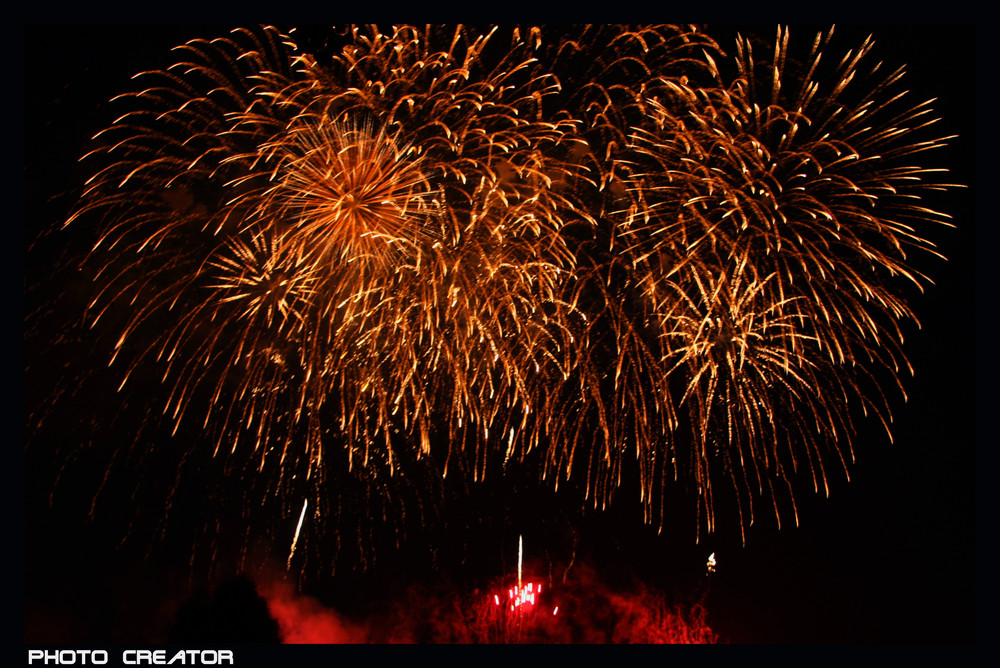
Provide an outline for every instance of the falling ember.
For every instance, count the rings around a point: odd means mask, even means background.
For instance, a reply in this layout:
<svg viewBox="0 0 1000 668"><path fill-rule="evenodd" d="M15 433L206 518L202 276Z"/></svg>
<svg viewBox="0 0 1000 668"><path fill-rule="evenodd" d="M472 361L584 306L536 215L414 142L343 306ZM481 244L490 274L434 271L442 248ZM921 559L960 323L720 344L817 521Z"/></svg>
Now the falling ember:
<svg viewBox="0 0 1000 668"><path fill-rule="evenodd" d="M288 559L287 567L290 571L291 568L291 561L294 554L304 519L308 503L308 499L305 498L291 546Z"/></svg>

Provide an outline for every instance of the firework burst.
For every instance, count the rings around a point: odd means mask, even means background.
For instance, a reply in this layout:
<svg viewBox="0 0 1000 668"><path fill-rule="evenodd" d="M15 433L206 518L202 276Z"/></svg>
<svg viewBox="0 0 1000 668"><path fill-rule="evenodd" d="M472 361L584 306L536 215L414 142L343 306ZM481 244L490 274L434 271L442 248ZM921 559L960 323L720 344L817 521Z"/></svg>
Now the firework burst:
<svg viewBox="0 0 1000 668"><path fill-rule="evenodd" d="M710 53L704 54L714 84L695 86L681 78L657 77L633 103L641 110L620 163L626 206L618 210L613 251L600 275L619 291L608 301L627 305L613 309L617 374L652 377L653 394L626 391L631 381L615 387L623 413L638 415L632 428L637 458L666 468L648 467L642 476L648 504L666 471L696 480L707 528L714 528L712 483L726 479L743 497L743 525L753 522L753 498L764 498L780 518L779 487L795 515L792 477L804 468L817 490L826 489L829 465L845 471L851 458L852 414L875 413L889 429L889 407L879 387L887 380L900 386L899 373L911 370L900 348L902 323L914 317L904 302L901 280L921 286L928 280L907 264L914 253L937 254L924 233L949 218L922 204L928 193L948 187L937 170L915 166L912 158L947 141L925 132L934 123L926 103L909 104L904 93L894 91L903 72L883 73L881 62L865 70L871 41L827 67L825 55L832 32L817 36L806 59L798 64L790 57L788 30L779 30L776 44L764 59L755 58L749 41L738 39L735 75L727 79ZM676 444L685 422L691 436Z"/></svg>
<svg viewBox="0 0 1000 668"><path fill-rule="evenodd" d="M148 87L123 99L133 107L99 138L104 144L87 159L102 163L70 225L104 221L90 260L103 287L91 306L94 325L120 327L114 358L126 361L123 387L136 375L156 373L167 393L160 407L175 434L191 421L214 441L213 455L247 462L254 484L290 512L310 498L311 519L328 514L332 471L380 483L434 451L445 472L455 465L481 479L494 456L486 445L505 433L509 442L530 426L542 379L566 373L571 307L559 297L572 277L573 255L561 233L568 223L592 220L563 193L577 178L575 165L562 159L573 123L543 119L542 101L556 91L552 77L527 73L533 47L515 31L499 56L483 57L498 31L479 36L467 30L350 29L338 36L344 46L322 65L275 29L264 28L182 46L177 66L141 75Z"/></svg>
<svg viewBox="0 0 1000 668"><path fill-rule="evenodd" d="M663 522L666 486L675 480L695 489L700 527L715 530L716 486L736 489L742 527L751 523L761 502L796 518L793 486L800 475L825 490L830 469L849 470L856 412L875 413L889 428L889 403L879 388L910 369L901 349L901 324L912 319L901 284L926 284L910 257L935 251L924 230L947 219L923 203L929 192L950 186L914 160L947 141L934 135L929 107L897 92L901 71L866 70L872 42L828 63L830 34L819 35L801 62L793 58L785 29L763 60L739 39L732 73L720 46L694 26L485 29L398 26L335 28L320 49L299 48L294 34L263 27L178 47L175 66L139 76L140 90L117 101L127 107L87 160L97 166L69 226L97 230L88 261L99 289L88 307L91 326L116 332L112 355L123 389L151 381L159 390L149 400L173 433L196 436L184 458L203 449L248 483L242 503L265 498L295 526L294 546L308 544L312 526L333 515L366 514L382 519L416 506L423 513L444 474L479 481L519 462L550 482L578 485L594 505L605 505L636 470L647 523Z"/></svg>
<svg viewBox="0 0 1000 668"><path fill-rule="evenodd" d="M252 189L241 193L233 205L249 211L248 218L268 227L288 227L284 234L300 256L311 259L309 264L357 263L361 266L377 263L381 272L391 274L399 259L415 254L409 249L427 247L437 240L433 232L432 194L420 166L420 161L407 159L408 149L398 146L395 140L369 127L351 128L323 119L299 117L285 135L261 146L255 156L248 163L248 180L258 176L261 171L270 171L264 190ZM236 156L234 160L249 160L244 156Z"/></svg>

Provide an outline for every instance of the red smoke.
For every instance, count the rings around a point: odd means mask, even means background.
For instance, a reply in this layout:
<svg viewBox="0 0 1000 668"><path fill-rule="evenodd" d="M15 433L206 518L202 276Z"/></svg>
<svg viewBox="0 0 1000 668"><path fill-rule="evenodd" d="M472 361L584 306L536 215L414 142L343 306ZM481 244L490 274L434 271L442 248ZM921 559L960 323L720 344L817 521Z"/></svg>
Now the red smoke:
<svg viewBox="0 0 1000 668"><path fill-rule="evenodd" d="M384 613L362 621L349 621L310 597L296 594L288 584L267 584L259 587L280 627L285 643L636 643L657 644L718 642L718 638L708 625L706 610L700 600L686 605L672 602L663 594L639 584L626 589L613 589L601 580L592 569L576 565L571 575L560 581L545 582L535 604L511 610L504 602L511 584L500 582L490 589L465 592L444 584L437 588L414 586L386 606Z"/></svg>
<svg viewBox="0 0 1000 668"><path fill-rule="evenodd" d="M290 585L284 582L273 582L258 586L260 592L267 602L271 614L278 623L284 644L320 644L361 643L368 642L367 632L361 627L345 620L330 609L325 607L314 598L296 593Z"/></svg>

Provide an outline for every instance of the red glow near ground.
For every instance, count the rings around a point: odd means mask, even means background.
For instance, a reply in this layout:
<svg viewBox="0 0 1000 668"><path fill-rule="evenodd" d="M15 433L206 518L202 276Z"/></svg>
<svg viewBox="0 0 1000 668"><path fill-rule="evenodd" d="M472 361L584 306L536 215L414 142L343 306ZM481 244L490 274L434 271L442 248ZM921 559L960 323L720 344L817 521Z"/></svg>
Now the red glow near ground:
<svg viewBox="0 0 1000 668"><path fill-rule="evenodd" d="M678 604L659 592L638 585L626 591L611 588L590 569L578 566L568 580L543 583L525 578L521 585L498 584L490 589L464 593L444 584L439 587L415 586L403 592L395 601L387 601L384 610L365 619L350 619L310 598L294 592L288 584L266 585L259 587L280 627L285 643L336 643L551 644L586 643L700 644L719 642L707 622L707 612L700 600Z"/></svg>

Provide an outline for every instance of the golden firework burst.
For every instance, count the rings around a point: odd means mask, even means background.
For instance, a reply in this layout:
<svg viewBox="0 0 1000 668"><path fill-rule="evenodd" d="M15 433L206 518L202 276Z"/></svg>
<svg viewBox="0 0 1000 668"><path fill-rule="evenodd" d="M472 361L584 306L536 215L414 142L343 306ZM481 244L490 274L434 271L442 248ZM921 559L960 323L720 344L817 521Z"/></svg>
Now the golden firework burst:
<svg viewBox="0 0 1000 668"><path fill-rule="evenodd" d="M254 472L254 492L305 518L330 514L333 479L370 482L364 493L390 498L420 462L435 480L448 473L479 481L521 461L545 480L578 484L589 503L606 506L628 476L637 473L646 522L663 522L666 485L678 480L697 497L699 525L714 531L718 483L735 489L743 529L765 503L779 519L795 507L795 480L810 476L816 490L827 489L829 469L849 469L856 411L873 412L888 424L889 403L879 388L909 368L901 349L901 324L913 318L900 283L926 284L911 255L935 252L925 228L947 221L921 199L950 185L915 160L948 140L934 134L928 105L895 93L902 72L865 71L872 42L827 65L830 34L821 34L798 63L783 29L763 60L741 39L731 73L716 42L694 26L512 27L349 27L334 30L315 54L273 27L239 30L226 39L186 43L175 66L139 77L148 85L120 101L131 105L89 159L100 162L70 225L94 224L96 242L90 259L99 289L91 304L92 322L117 331L113 359L125 361L124 381L154 373L165 392L151 399L176 433L189 421L213 443L212 453Z"/></svg>

